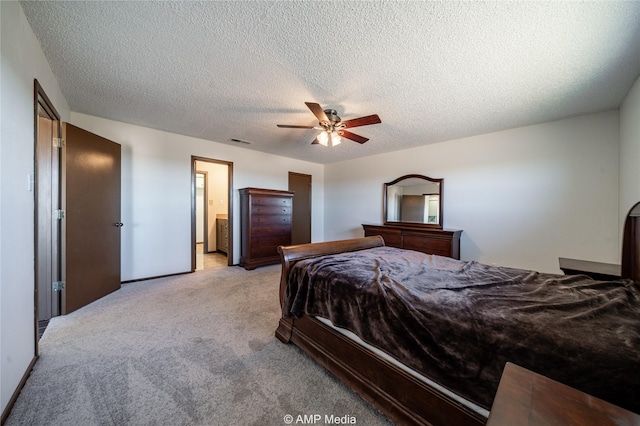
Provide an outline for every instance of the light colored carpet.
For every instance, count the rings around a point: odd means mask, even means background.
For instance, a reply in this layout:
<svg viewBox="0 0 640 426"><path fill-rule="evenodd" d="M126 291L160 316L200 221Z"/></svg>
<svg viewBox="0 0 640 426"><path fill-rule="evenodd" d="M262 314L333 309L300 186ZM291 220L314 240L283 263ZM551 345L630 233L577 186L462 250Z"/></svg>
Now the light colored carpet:
<svg viewBox="0 0 640 426"><path fill-rule="evenodd" d="M119 290L71 314L52 319L40 343L40 357L5 425L284 425L284 415L300 416L320 414L324 425L324 415L355 416L358 425L387 425L387 420L293 345L282 344L273 335L279 319L278 290L280 266L274 265L250 271L237 267L219 267L179 276L126 284Z"/></svg>

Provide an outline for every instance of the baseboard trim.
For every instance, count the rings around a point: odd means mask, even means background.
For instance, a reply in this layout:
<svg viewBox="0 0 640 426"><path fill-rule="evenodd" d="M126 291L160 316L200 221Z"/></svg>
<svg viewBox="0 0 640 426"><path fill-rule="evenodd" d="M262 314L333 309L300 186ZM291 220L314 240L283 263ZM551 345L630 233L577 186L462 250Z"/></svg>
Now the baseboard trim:
<svg viewBox="0 0 640 426"><path fill-rule="evenodd" d="M148 277L130 280L122 281L121 284L125 284L156 279L174 276L183 275L193 273L192 271L184 271L186 272L181 272L163 275Z"/></svg>
<svg viewBox="0 0 640 426"><path fill-rule="evenodd" d="M38 359L38 356L34 356L29 365L17 387L4 410L0 419L0 425L3 425L6 421L16 401L33 369Z"/></svg>

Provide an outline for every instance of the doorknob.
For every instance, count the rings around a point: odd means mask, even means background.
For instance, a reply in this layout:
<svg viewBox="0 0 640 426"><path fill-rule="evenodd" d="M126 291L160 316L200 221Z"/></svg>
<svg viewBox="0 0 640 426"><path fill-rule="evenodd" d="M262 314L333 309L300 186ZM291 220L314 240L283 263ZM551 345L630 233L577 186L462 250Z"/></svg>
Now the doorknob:
<svg viewBox="0 0 640 426"><path fill-rule="evenodd" d="M118 228L123 226L123 223L122 222L118 222L114 224L117 228L118 226Z"/></svg>

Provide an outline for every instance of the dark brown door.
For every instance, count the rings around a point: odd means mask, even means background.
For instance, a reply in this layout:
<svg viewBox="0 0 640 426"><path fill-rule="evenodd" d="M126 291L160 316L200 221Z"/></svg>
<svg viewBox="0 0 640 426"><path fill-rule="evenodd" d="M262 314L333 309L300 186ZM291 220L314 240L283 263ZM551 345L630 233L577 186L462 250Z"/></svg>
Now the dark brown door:
<svg viewBox="0 0 640 426"><path fill-rule="evenodd" d="M65 141L65 147L63 151L63 203L65 211L64 227L65 243L65 275L65 287L62 293L62 313L66 314L84 306L120 288L121 284L120 272L121 186L121 146L118 144L67 123L63 123L63 137Z"/></svg>
<svg viewBox="0 0 640 426"><path fill-rule="evenodd" d="M426 222L425 211L425 195L403 195L401 201L401 205L400 220L403 222L415 222L422 223Z"/></svg>
<svg viewBox="0 0 640 426"><path fill-rule="evenodd" d="M293 200L292 231L292 244L302 244L311 242L311 175L289 172L289 185L288 190L294 193Z"/></svg>

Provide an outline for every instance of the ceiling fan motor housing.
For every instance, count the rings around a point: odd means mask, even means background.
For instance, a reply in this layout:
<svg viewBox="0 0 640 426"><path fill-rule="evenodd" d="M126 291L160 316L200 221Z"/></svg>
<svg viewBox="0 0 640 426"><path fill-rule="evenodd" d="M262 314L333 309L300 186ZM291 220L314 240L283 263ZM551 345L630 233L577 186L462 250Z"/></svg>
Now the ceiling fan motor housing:
<svg viewBox="0 0 640 426"><path fill-rule="evenodd" d="M324 111L331 124L335 124L340 122L341 118L337 115L337 111L334 109L326 109Z"/></svg>

